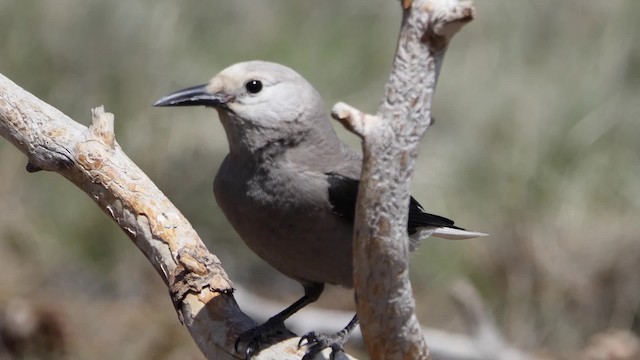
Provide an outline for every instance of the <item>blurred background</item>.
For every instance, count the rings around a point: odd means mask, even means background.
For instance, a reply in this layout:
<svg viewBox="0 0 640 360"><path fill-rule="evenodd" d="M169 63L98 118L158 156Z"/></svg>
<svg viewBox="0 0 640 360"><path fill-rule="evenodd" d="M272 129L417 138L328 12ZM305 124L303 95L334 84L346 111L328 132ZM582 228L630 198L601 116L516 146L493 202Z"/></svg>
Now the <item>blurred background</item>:
<svg viewBox="0 0 640 360"><path fill-rule="evenodd" d="M431 212L453 218L463 227L491 233L492 237L463 242L426 241L412 259L412 279L422 324L456 332L465 332L465 326L448 293L456 279L467 279L478 289L508 341L526 351L551 358L576 359L594 335L613 329L640 332L640 100L640 2L633 0L535 0L477 0L477 18L456 36L445 59L433 111L436 121L423 144L413 185L414 196ZM103 104L116 118L116 139L125 151L185 214L234 281L270 299L287 302L302 295L298 284L276 273L244 246L215 205L210 185L228 146L214 111L206 109L157 109L150 106L158 97L187 86L201 84L231 63L255 58L279 62L296 69L320 90L328 108L342 100L370 113L376 111L393 56L400 20L399 2L391 0L260 1L136 0L0 0L0 73L86 126L90 108ZM27 344L3 345L0 358L17 358L122 359L203 359L176 316L163 282L121 230L83 193L57 174L25 172L26 158L7 141L0 139L0 318L5 325L21 311L39 320L40 336ZM331 287L318 306L346 309L353 308L351 293ZM343 139L358 148L359 141L336 125Z"/></svg>

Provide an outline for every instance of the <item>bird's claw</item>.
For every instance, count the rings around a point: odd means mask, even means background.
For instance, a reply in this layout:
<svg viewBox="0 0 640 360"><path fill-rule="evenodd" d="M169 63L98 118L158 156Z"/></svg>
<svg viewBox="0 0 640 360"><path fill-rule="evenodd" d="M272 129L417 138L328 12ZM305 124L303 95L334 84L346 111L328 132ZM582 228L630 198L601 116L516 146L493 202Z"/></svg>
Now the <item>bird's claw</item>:
<svg viewBox="0 0 640 360"><path fill-rule="evenodd" d="M240 352L238 348L239 344L246 341L247 343L245 351L245 359L248 360L254 355L261 351L260 346L261 341L256 338L250 337L247 333L253 329L248 331L241 334L236 340L234 346L235 351L238 353Z"/></svg>
<svg viewBox="0 0 640 360"><path fill-rule="evenodd" d="M300 339L298 343L298 349L299 349L304 345L303 343L305 340L307 344L313 343L315 338L316 338L316 333L313 331L310 332L300 337Z"/></svg>
<svg viewBox="0 0 640 360"><path fill-rule="evenodd" d="M308 349L302 360L311 360L315 358L315 356L327 348L331 348L330 360L334 360L337 353L344 352L343 347L348 337L348 333L341 331L332 335L318 334L312 331L302 336L298 344L298 349L302 346L308 346Z"/></svg>
<svg viewBox="0 0 640 360"><path fill-rule="evenodd" d="M253 356L260 352L263 344L267 344L292 334L284 325L283 321L272 321L270 320L265 323L241 333L235 341L234 348L236 352L240 352L238 348L241 343L246 343L245 355L245 359L248 360Z"/></svg>

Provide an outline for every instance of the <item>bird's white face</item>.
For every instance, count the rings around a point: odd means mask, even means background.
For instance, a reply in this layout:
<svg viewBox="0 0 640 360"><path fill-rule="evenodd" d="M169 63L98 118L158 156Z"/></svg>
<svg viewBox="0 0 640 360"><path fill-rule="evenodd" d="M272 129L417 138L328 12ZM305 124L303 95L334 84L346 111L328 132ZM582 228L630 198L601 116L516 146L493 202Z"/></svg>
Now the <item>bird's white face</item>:
<svg viewBox="0 0 640 360"><path fill-rule="evenodd" d="M262 62L246 62L234 65L224 70L212 79L206 88L207 92L224 99L224 103L216 107L223 121L231 121L236 124L224 124L231 126L242 126L244 131L251 127L282 130L295 124L310 107L317 101L315 91L311 85L294 71L281 65Z"/></svg>
<svg viewBox="0 0 640 360"><path fill-rule="evenodd" d="M236 63L214 77L206 87L206 92L221 100L220 105L214 106L218 112L232 150L248 150L252 152L274 142L297 143L308 133L310 127L318 126L314 122L320 119L326 122L322 101L318 93L304 78L294 71L282 65L259 61Z"/></svg>
<svg viewBox="0 0 640 360"><path fill-rule="evenodd" d="M279 143L295 144L300 142L312 128L325 129L328 125L321 96L302 76L285 66L273 63L260 61L251 61L236 64L227 68L214 77L208 84L185 89L166 96L157 101L155 106L183 106L202 105L215 108L218 112L228 138L232 152L237 151L253 152L270 144Z"/></svg>

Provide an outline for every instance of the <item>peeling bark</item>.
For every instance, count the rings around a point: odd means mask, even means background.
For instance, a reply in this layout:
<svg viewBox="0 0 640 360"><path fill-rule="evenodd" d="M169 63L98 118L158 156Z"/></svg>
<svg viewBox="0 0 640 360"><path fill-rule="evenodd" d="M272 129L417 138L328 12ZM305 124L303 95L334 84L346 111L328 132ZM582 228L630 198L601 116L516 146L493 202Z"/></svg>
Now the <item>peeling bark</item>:
<svg viewBox="0 0 640 360"><path fill-rule="evenodd" d="M114 129L114 116L100 107L92 110L92 121L88 128L74 121L56 109L38 99L0 74L0 133L28 157L27 171L34 172L45 170L59 173L90 196L99 207L118 224L152 264L167 286L180 321L186 326L197 345L208 359L243 359L245 355L236 353L233 348L238 335L257 324L241 311L233 296L232 284L216 256L209 251L188 221L155 185L126 155L115 140ZM300 359L306 348L297 349L298 338L284 342L280 342L259 354L255 359Z"/></svg>
<svg viewBox="0 0 640 360"><path fill-rule="evenodd" d="M454 0L402 0L403 21L394 65L386 87L384 100L375 116L367 115L341 103L334 107L333 115L349 129L363 138L364 162L357 211L354 244L355 287L358 300L358 311L368 352L373 359L429 359L429 353L414 311L415 306L407 272L408 245L406 228L409 187L419 143L431 122L430 109L437 78L447 44L456 31L473 17L473 9L469 3L460 3ZM44 170L57 172L87 193L106 214L115 220L152 264L167 286L179 316L206 357L210 359L226 359L243 358L232 349L237 335L256 324L240 311L232 293L232 285L216 256L209 252L187 220L138 167L124 153L114 138L113 116L100 107L92 111L92 122L88 129L0 75L0 133L28 157L27 170L33 172ZM305 349L297 349L298 339L289 339L261 352L255 359L300 359Z"/></svg>

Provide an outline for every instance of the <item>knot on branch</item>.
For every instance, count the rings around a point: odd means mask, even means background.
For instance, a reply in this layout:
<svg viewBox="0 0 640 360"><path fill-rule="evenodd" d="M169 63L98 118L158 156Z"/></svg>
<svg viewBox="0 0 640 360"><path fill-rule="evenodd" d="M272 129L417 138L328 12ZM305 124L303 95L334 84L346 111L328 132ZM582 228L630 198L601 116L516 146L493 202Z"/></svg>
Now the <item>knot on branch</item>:
<svg viewBox="0 0 640 360"><path fill-rule="evenodd" d="M27 172L32 173L34 173L43 170L40 166L37 165L30 161L27 162L26 168Z"/></svg>
<svg viewBox="0 0 640 360"><path fill-rule="evenodd" d="M427 0L425 1L416 1L413 5L412 11L421 11L426 13L429 18L427 27L421 39L422 42L429 45L433 50L438 51L444 50L454 35L467 23L473 20L475 14L475 10L471 1L462 1L462 2L447 0Z"/></svg>
<svg viewBox="0 0 640 360"><path fill-rule="evenodd" d="M38 172L43 170L55 172L71 168L75 162L71 159L71 155L66 152L58 151L55 149L44 146L36 146L31 153L26 154L29 159L26 168L27 172L32 173Z"/></svg>
<svg viewBox="0 0 640 360"><path fill-rule="evenodd" d="M175 308L178 314L180 321L183 322L183 317L181 307L183 301L187 294L191 293L196 294L201 292L204 288L208 288L212 291L222 293L232 293L233 289L231 281L222 269L219 259L208 251L205 247L199 246L195 248L191 247L186 247L179 250L177 257L178 265L174 271L169 277L169 291Z"/></svg>

